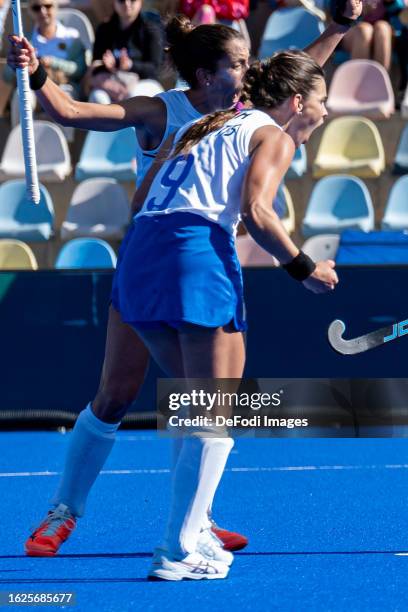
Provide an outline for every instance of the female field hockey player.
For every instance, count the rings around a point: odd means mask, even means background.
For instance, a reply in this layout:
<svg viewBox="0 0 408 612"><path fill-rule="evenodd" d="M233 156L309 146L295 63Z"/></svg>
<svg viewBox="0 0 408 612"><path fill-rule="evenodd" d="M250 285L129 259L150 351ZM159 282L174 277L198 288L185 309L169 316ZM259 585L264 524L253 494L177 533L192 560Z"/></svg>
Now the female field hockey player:
<svg viewBox="0 0 408 612"><path fill-rule="evenodd" d="M291 276L315 293L331 291L338 282L333 261L314 262L295 246L270 204L291 162L296 148L308 140L312 131L322 124L326 115L326 85L321 67L304 52L282 52L263 63L257 62L247 71L241 102L251 102L252 109L218 111L177 132L175 148L163 163L154 164L140 190L141 211L134 217L134 230L116 272L117 292L112 301L124 321L135 329L160 367L171 377L193 379L242 378L245 359L242 275L235 250L235 232L241 216L250 234L263 248L276 257ZM197 428L184 437L174 474L170 514L163 544L155 552L149 578L169 580L225 578L232 562L232 554L214 543L201 528L223 472L233 441L210 428L203 430Z"/></svg>
<svg viewBox="0 0 408 612"><path fill-rule="evenodd" d="M187 19L175 18L169 24L167 30L170 46L170 55L178 71L191 87L185 92L170 90L154 98L140 97L107 106L78 102L70 99L50 80L39 79L39 65L33 49L25 39L10 37L12 43L7 61L12 68L28 66L39 99L48 114L61 124L88 129L108 131L135 125L137 133L138 180L139 184L163 141L172 133L189 121L214 110L231 106L238 96L248 61L248 52L245 42L235 30L220 25L200 26L193 29ZM111 305L109 312L105 357L98 394L80 415L74 428L60 485L53 499L54 508L25 544L29 555L53 556L75 527L77 517L83 516L87 497L114 444L116 430L142 385L148 361L148 352L138 337L129 326L123 323L119 314ZM349 28L334 22L307 50L321 65L328 59ZM239 535L214 527L215 532L224 542L226 548L233 550L246 545L246 539ZM361 0L348 0L343 14L353 21L361 14ZM174 462L177 458L177 445L175 445Z"/></svg>

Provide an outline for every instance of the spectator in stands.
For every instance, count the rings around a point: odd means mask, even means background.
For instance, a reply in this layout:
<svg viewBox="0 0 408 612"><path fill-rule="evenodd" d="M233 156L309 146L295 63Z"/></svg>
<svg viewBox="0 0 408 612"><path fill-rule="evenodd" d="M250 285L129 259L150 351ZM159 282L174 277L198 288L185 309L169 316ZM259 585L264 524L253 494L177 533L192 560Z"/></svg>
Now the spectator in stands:
<svg viewBox="0 0 408 612"><path fill-rule="evenodd" d="M388 20L393 28L396 54L397 54L400 71L399 94L397 97L397 105L399 107L408 84L408 23L407 19L408 15L407 7L408 5L408 0L387 0L385 4Z"/></svg>
<svg viewBox="0 0 408 612"><path fill-rule="evenodd" d="M8 10L9 10L10 0L0 0L0 51L2 47L2 44L3 34L5 23L5 22Z"/></svg>
<svg viewBox="0 0 408 612"><path fill-rule="evenodd" d="M112 14L113 10L113 0L90 0L90 3L97 22L98 23L108 20Z"/></svg>
<svg viewBox="0 0 408 612"><path fill-rule="evenodd" d="M78 30L65 27L57 18L57 0L29 0L28 9L34 23L34 28L28 37L35 49L38 57L52 80L58 84L73 97L79 97L80 81L86 71L85 49L81 41ZM18 98L15 91L11 105L11 120L14 127L19 121ZM15 73L6 66L3 75L5 82L15 82ZM34 110L36 105L36 96L32 93L32 104Z"/></svg>
<svg viewBox="0 0 408 612"><path fill-rule="evenodd" d="M222 3L217 0L180 0L179 7L179 12L188 16L196 25L218 23L230 26L236 25L246 41L250 49L251 43L245 21L249 15L249 0L224 0Z"/></svg>
<svg viewBox="0 0 408 612"><path fill-rule="evenodd" d="M385 3L381 0L366 0L363 4L363 14L359 23L346 34L343 41L343 48L351 54L351 59L372 59L379 62L388 72L391 64L393 31L391 26L386 20L387 13Z"/></svg>
<svg viewBox="0 0 408 612"><path fill-rule="evenodd" d="M91 101L103 103L117 102L132 96L135 87L141 79L157 79L162 57L163 40L160 28L153 22L144 18L141 12L144 0L114 0L114 13L108 21L99 25L96 31L91 78Z"/></svg>

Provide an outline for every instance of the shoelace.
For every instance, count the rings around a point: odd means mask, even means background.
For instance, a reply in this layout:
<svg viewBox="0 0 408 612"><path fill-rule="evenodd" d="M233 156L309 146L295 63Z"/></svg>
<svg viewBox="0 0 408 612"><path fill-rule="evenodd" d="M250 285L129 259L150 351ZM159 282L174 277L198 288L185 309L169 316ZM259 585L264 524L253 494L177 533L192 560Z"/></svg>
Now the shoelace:
<svg viewBox="0 0 408 612"><path fill-rule="evenodd" d="M216 556L216 552L214 549L214 547L207 543L200 547L200 550L201 554L214 560Z"/></svg>
<svg viewBox="0 0 408 612"><path fill-rule="evenodd" d="M71 514L67 513L61 513L60 511L54 510L55 511L50 511L46 518L42 522L38 528L31 528L32 533L42 528L43 526L48 525L48 529L41 535L51 536L54 535L58 528L65 522L67 522L66 526L69 531L73 530L75 526L75 522L73 519ZM69 524L69 519L71 519Z"/></svg>

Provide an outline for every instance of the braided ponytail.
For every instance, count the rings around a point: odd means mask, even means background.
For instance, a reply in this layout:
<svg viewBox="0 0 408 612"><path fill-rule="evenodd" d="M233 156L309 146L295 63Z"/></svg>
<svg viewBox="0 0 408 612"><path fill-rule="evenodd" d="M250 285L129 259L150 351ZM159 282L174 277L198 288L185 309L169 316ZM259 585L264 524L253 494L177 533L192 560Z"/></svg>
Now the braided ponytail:
<svg viewBox="0 0 408 612"><path fill-rule="evenodd" d="M257 61L252 64L245 75L242 93L240 99L240 103L250 103L255 107L263 107L274 109L278 107L286 100L296 94L300 94L305 100L313 89L317 80L325 77L322 69L310 56L301 51L286 51L275 54L264 62ZM186 131L178 142L175 149L175 155L188 154L192 147L209 134L219 129L236 114L238 110L234 109L219 111L205 116L195 123Z"/></svg>

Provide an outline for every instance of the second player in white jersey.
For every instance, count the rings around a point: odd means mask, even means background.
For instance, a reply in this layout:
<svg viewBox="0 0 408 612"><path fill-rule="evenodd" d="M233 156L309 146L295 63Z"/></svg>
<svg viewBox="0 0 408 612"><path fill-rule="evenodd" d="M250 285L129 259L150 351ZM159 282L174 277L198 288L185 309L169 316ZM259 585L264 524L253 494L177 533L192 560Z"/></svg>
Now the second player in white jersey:
<svg viewBox="0 0 408 612"><path fill-rule="evenodd" d="M162 101L165 106L166 122L164 132L158 145L151 149L144 149L137 137L136 155L137 169L137 185L139 187L149 169L154 161L162 143L164 143L170 135L175 133L183 126L202 117L202 114L192 105L184 91L175 89L172 89L159 94L155 97Z"/></svg>
<svg viewBox="0 0 408 612"><path fill-rule="evenodd" d="M240 218L240 206L242 181L249 163L249 147L252 136L257 129L269 125L282 129L275 121L264 112L253 109L239 112L219 130L211 133L192 148L188 155L177 155L169 164L165 164L155 177L140 215L158 215L181 211L195 213L217 223L230 233L235 234ZM184 126L175 137L176 142L190 126Z"/></svg>

